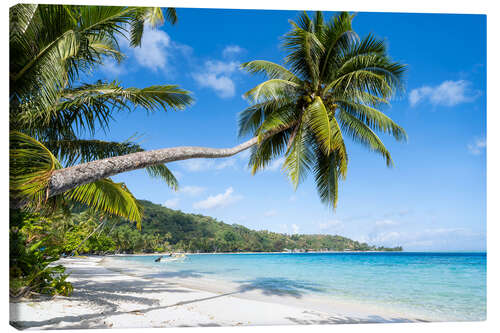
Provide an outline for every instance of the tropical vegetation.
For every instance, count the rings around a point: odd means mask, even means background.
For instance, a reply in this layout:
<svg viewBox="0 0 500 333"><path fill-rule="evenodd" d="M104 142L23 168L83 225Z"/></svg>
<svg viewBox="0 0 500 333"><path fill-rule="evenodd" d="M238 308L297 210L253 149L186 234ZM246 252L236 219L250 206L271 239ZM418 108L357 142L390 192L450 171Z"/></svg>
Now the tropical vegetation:
<svg viewBox="0 0 500 333"><path fill-rule="evenodd" d="M309 172L314 173L316 184L321 201L335 208L338 198L338 180L346 178L348 159L344 137L349 137L353 140L382 155L388 167L393 164L390 153L376 133L385 133L402 142L406 139L406 131L378 109L389 103L390 98L403 91L405 66L392 60L387 53L385 42L370 35L360 39L352 29L351 23L353 16L347 13L341 13L326 21L320 11L311 20L305 12L300 16L298 22L292 22L292 30L285 36L283 46L289 51L285 61L285 67L268 61L253 61L243 64L243 68L252 73L265 73L269 79L245 94L253 104L241 114L239 123L241 136L252 135L251 139L237 146L229 148L182 147L166 148L115 157L105 161L98 160L55 171L42 189L48 197L55 196L76 186L121 173L163 163L194 158L225 158L252 147L250 164L254 172L263 168L279 156L285 155L284 168L296 188Z"/></svg>
<svg viewBox="0 0 500 333"><path fill-rule="evenodd" d="M84 82L84 78L89 77L93 69L109 57L119 62L124 56L120 51L118 40L120 36L129 39L131 47L139 47L145 25L157 26L165 20L175 24L177 18L175 10L171 8L165 10L151 7L126 7L20 4L10 8L10 51L10 101L9 114L10 136L10 195L11 207L10 230L11 242L10 261L11 295L22 296L33 292L70 293L63 267L50 265L58 258L59 251L40 233L31 234L45 225L55 228L55 216L64 212L66 216L74 203L84 204L95 213L105 214L102 218L121 216L140 225L142 209L133 195L123 183L116 183L107 177L75 187L57 196L48 197L46 188L51 175L58 169L71 167L76 164L109 157L143 151L142 147L131 140L116 142L92 139L97 129L108 129L114 112L132 111L139 107L149 112L161 109L183 109L193 101L189 93L175 85L156 85L144 88L124 87L115 81ZM163 163L146 166L148 174L162 179L173 189L177 188L177 180Z"/></svg>
<svg viewBox="0 0 500 333"><path fill-rule="evenodd" d="M70 255L130 253L149 253L175 251L196 253L229 252L280 252L288 250L305 251L318 251L322 250L339 251L401 250L400 247L390 248L378 247L346 238L339 235L284 234L264 230L256 231L237 224L228 224L208 216L186 213L146 201L139 201L144 210L141 231L122 218L114 218L87 210L75 209L70 216L57 215L35 218L36 214L28 217L21 231L33 244L42 241L39 245L51 249L57 255Z"/></svg>
<svg viewBox="0 0 500 333"><path fill-rule="evenodd" d="M161 109L183 109L191 103L192 99L188 92L175 85L156 85L144 88L124 87L115 81L83 82L85 76L109 57L119 62L124 56L120 51L117 38L121 36L129 39L131 48L140 46L145 24L155 26L161 24L165 18L174 24L176 20L175 10L168 8L166 17L160 8L130 7L19 4L10 9L10 163L10 193L11 205L27 209L52 208L67 201L83 203L92 208L140 222L141 211L135 199L124 184L117 184L107 177L74 188L48 200L46 189L48 181L55 170L98 159L144 151L142 147L130 140L123 142L114 142L91 139L97 129L108 129L114 113L141 108L149 112ZM177 188L177 180L163 163L147 166L146 171L152 176L161 178L172 188Z"/></svg>
<svg viewBox="0 0 500 333"><path fill-rule="evenodd" d="M314 174L317 190L322 202L333 207L338 203L338 179L345 179L348 165L348 157L344 137L348 136L354 141L381 155L389 167L393 164L390 153L375 132L391 134L396 140L406 140L406 132L377 108L388 103L388 99L404 87L402 83L405 66L390 59L384 42L371 35L361 39L352 29L351 23L353 16L344 12L325 21L322 12L316 12L313 20L304 12L296 22L292 22L292 30L284 36L283 47L289 52L284 62L288 68L272 62L260 60L245 63L241 66L250 73L266 75L269 79L244 94L254 104L240 114L240 135L251 135L258 138L258 144L253 146L249 164L254 173L281 156L285 157L283 168L296 188L310 171Z"/></svg>
<svg viewBox="0 0 500 333"><path fill-rule="evenodd" d="M114 113L142 109L147 112L184 109L192 103L191 94L175 85L153 85L145 88L123 87L119 82L98 80L86 83L93 70L108 58L120 62L124 56L119 47L118 38L128 38L131 47L140 47L145 25L158 26L165 20L176 23L176 10L147 7L48 5L19 4L10 9L10 92L9 122L10 128L10 255L11 296L19 297L34 292L71 294L63 267L52 264L63 254L114 252L153 252L168 249L208 252L217 251L280 251L284 249L313 248L367 250L375 248L336 236L284 235L262 231L252 231L242 226L230 226L203 216L191 216L178 212L159 212L148 203L138 201L124 183L116 183L110 177L119 173L144 168L151 176L160 178L173 189L177 189L178 182L164 163L191 158L223 158L251 148L249 164L255 174L277 158L285 156L284 169L296 188L309 172L313 172L320 199L334 208L338 200L338 181L346 177L348 158L344 137L348 137L383 156L388 166L393 165L391 155L376 133L385 133L400 141L406 140L406 132L380 110L397 93L402 91L405 66L390 59L384 42L371 35L360 39L352 29L352 15L343 12L326 21L320 11L312 19L304 12L284 38L283 46L289 51L283 66L264 60L249 61L241 66L250 73L267 75L267 80L245 94L252 105L240 114L239 135L253 138L233 148L178 147L147 151L132 139L121 142L98 140L92 138L98 129L108 130ZM136 222L137 231L129 221ZM141 223L146 229L140 233Z"/></svg>

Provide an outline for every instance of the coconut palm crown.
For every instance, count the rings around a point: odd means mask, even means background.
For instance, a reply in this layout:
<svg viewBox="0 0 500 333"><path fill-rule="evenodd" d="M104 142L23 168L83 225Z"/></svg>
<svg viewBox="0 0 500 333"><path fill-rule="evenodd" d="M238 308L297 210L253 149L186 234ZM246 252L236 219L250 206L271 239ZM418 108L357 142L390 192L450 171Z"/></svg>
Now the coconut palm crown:
<svg viewBox="0 0 500 333"><path fill-rule="evenodd" d="M265 74L269 79L244 94L252 105L239 114L240 136L252 135L258 137L258 144L252 148L249 164L253 173L264 168L272 161L284 155L283 168L296 188L311 171L314 175L317 189L323 203L335 208L338 200L338 181L346 177L348 157L344 140L345 136L382 155L388 167L393 164L390 153L375 132L387 133L400 142L408 137L403 129L377 108L389 103L389 99L397 93L403 91L403 76L406 66L392 60L387 54L385 43L371 35L361 39L352 29L353 15L343 12L326 21L321 12L316 12L312 20L304 11L292 25L291 31L284 36L283 45L288 52L285 62L285 67L269 61L258 60L245 63L241 66L252 74Z"/></svg>

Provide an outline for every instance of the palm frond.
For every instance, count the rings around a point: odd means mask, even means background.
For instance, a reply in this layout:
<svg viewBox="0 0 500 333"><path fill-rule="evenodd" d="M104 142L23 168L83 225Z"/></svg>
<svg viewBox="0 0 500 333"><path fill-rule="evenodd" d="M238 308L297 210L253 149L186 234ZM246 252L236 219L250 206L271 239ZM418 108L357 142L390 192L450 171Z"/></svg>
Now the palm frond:
<svg viewBox="0 0 500 333"><path fill-rule="evenodd" d="M314 168L314 172L316 187L320 198L323 203L335 209L337 206L340 174L339 167L339 161L335 153L333 153L327 156L323 153L322 149L318 147L315 151L316 162Z"/></svg>
<svg viewBox="0 0 500 333"><path fill-rule="evenodd" d="M293 82L299 84L301 83L301 80L294 74L283 67L275 63L268 61L258 60L247 62L242 64L241 67L247 71L252 74L264 74L270 79L279 79Z"/></svg>
<svg viewBox="0 0 500 333"><path fill-rule="evenodd" d="M390 134L398 141L407 141L407 135L403 128L397 124L390 118L382 112L369 106L340 99L335 102L341 106L344 111L355 117L374 130Z"/></svg>
<svg viewBox="0 0 500 333"><path fill-rule="evenodd" d="M162 164L158 164L158 165L151 166L146 168L147 173L152 177L161 179L171 188L175 191L177 191L179 185L177 180L173 173L172 173L166 165Z"/></svg>
<svg viewBox="0 0 500 333"><path fill-rule="evenodd" d="M101 82L94 84L84 84L78 87L64 89L59 95L58 102L46 109L26 108L17 118L19 125L31 134L44 138L50 137L54 140L76 135L73 129L86 130L93 134L98 127L107 129L114 110L130 110L136 107L141 107L150 112L160 109L166 109L182 110L194 101L189 92L179 88L175 85L159 85L143 88L124 88L114 81L109 83Z"/></svg>
<svg viewBox="0 0 500 333"><path fill-rule="evenodd" d="M24 202L34 209L40 208L47 199L47 191L48 183L53 172L57 169L62 168L60 164L51 152L42 144L38 141L20 132L14 131L10 131L10 147L9 156L10 162L9 167L10 173L9 177L11 202Z"/></svg>
<svg viewBox="0 0 500 333"><path fill-rule="evenodd" d="M178 20L176 9L171 7L167 7L169 8L166 8L166 14L165 16L166 20L172 24L176 24Z"/></svg>
<svg viewBox="0 0 500 333"><path fill-rule="evenodd" d="M69 166L73 165L78 162L81 163L86 163L95 160L119 156L144 150L139 145L129 140L122 142L112 142L93 139L88 140L73 138L71 139L64 139L45 142L44 144L64 165Z"/></svg>
<svg viewBox="0 0 500 333"><path fill-rule="evenodd" d="M245 93L244 96L249 99L253 102L259 102L286 97L292 95L297 89L299 85L293 82L285 80L279 79L272 79L264 82L260 84L254 88Z"/></svg>
<svg viewBox="0 0 500 333"><path fill-rule="evenodd" d="M287 173L291 182L295 189L296 189L301 182L306 178L307 174L311 167L313 162L313 158L310 145L308 143L310 136L305 128L304 124L299 124L290 143L289 139L289 145L287 150L283 168Z"/></svg>
<svg viewBox="0 0 500 333"><path fill-rule="evenodd" d="M293 103L289 99L285 98L277 98L279 99L274 99L260 103L255 104L251 106L240 112L238 116L239 132L239 136L242 137L248 135L254 136L264 120L265 119L272 114L283 108L293 108Z"/></svg>
<svg viewBox="0 0 500 333"><path fill-rule="evenodd" d="M331 81L331 78L334 77L339 66L339 58L345 51L349 49L352 44L359 40L359 36L353 31L351 23L352 19L350 15L346 12L341 12L330 20L323 30L323 37L322 42L325 46L325 56L321 58L320 71L320 78L326 82Z"/></svg>
<svg viewBox="0 0 500 333"><path fill-rule="evenodd" d="M294 27L285 37L285 41L282 45L291 52L285 59L286 64L290 65L292 73L299 73L306 79L311 81L313 87L316 87L319 82L319 60L324 52L324 47L313 31L306 30L301 28L295 23L291 22Z"/></svg>
<svg viewBox="0 0 500 333"><path fill-rule="evenodd" d="M142 207L128 189L124 183L116 183L109 179L102 179L91 183L82 185L63 194L67 200L78 202L83 204L97 211L103 212L114 215L123 217L129 220L137 223L137 229L141 228Z"/></svg>
<svg viewBox="0 0 500 333"><path fill-rule="evenodd" d="M166 17L164 14L162 8L158 7L134 7L134 12L133 16L130 21L130 36L129 38L131 47L136 47L141 46L141 43L145 25L149 25L150 27L155 28L163 24L166 19L169 23L174 24L177 22L177 16L175 8L166 8Z"/></svg>
<svg viewBox="0 0 500 333"><path fill-rule="evenodd" d="M308 106L307 111L309 115L308 120L309 125L312 131L317 139L319 144L324 151L325 155L328 155L333 148L331 127L330 122L330 118L327 109L319 96L316 96L313 102Z"/></svg>
<svg viewBox="0 0 500 333"><path fill-rule="evenodd" d="M253 175L260 170L265 169L272 161L278 159L285 151L292 129L287 129L276 134L263 140L258 144L252 147L250 151L250 156L248 165L250 168Z"/></svg>
<svg viewBox="0 0 500 333"><path fill-rule="evenodd" d="M342 125L342 129L351 136L354 141L360 143L364 145L371 150L379 153L385 158L387 166L392 166L393 162L390 153L376 134L364 123L344 110L340 110L338 117Z"/></svg>

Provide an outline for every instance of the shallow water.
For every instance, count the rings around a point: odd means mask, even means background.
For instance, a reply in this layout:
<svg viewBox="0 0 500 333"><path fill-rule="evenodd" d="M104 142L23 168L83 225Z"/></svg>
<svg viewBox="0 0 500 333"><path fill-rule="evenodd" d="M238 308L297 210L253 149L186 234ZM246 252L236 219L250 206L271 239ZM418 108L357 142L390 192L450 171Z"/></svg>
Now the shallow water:
<svg viewBox="0 0 500 333"><path fill-rule="evenodd" d="M433 320L474 321L486 319L486 253L446 253L375 252L371 253L315 253L291 254L287 253L271 254L218 254L188 255L185 261L154 262L155 256L119 256L115 259L150 268L152 276L165 277L208 278L239 283L241 291L256 290L260 291L265 295L290 296L297 298L304 296L319 296L360 303L374 305Z"/></svg>

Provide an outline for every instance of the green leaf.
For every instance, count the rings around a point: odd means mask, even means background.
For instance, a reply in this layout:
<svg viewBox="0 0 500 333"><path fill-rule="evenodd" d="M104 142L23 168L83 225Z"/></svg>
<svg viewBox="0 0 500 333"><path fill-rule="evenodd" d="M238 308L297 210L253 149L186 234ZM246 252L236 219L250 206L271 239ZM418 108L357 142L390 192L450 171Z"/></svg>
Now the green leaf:
<svg viewBox="0 0 500 333"><path fill-rule="evenodd" d="M137 223L138 230L141 226L142 209L138 202L128 189L124 183L116 183L109 179L103 179L95 182L79 186L74 189L67 192L64 195L66 199L84 204L89 207L99 211L114 215L123 217L129 220Z"/></svg>
<svg viewBox="0 0 500 333"><path fill-rule="evenodd" d="M347 112L340 110L338 117L342 125L343 130L349 134L350 134L353 140L364 145L371 150L379 153L385 158L387 166L392 166L393 162L390 154L377 135L365 124L358 119Z"/></svg>
<svg viewBox="0 0 500 333"><path fill-rule="evenodd" d="M333 147L332 142L332 135L331 128L328 111L319 96L316 96L313 102L308 106L307 111L309 115L308 120L309 125L314 134L323 150L326 156L329 154Z"/></svg>

